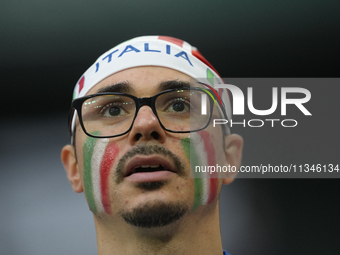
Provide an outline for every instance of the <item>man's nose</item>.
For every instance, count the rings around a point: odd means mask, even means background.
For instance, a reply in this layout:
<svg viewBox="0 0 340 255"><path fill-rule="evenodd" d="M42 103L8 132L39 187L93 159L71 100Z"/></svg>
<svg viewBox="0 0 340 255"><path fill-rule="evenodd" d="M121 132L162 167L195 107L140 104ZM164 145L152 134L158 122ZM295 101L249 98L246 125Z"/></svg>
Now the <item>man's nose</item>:
<svg viewBox="0 0 340 255"><path fill-rule="evenodd" d="M165 140L166 135L164 130L161 126L159 121L157 117L149 106L142 106L139 110L134 122L131 130L129 134L129 143L133 144L139 141L143 141L156 140L162 144Z"/></svg>

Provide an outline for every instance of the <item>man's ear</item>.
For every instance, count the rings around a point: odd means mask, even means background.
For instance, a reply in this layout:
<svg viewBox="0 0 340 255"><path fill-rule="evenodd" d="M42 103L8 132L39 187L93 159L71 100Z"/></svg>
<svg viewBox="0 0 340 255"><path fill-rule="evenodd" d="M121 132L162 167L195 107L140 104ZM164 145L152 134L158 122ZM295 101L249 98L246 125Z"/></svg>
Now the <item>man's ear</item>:
<svg viewBox="0 0 340 255"><path fill-rule="evenodd" d="M65 146L64 146L61 152L61 158L69 180L74 191L78 193L83 192L83 186L81 180L81 175L80 175L77 162L74 147L71 145L67 145Z"/></svg>
<svg viewBox="0 0 340 255"><path fill-rule="evenodd" d="M227 162L230 166L231 167L235 166L237 170L237 171L229 173L227 177L223 179L223 184L229 184L233 181L236 176L238 169L240 168L242 156L243 141L242 137L236 134L230 134L225 137L225 154Z"/></svg>

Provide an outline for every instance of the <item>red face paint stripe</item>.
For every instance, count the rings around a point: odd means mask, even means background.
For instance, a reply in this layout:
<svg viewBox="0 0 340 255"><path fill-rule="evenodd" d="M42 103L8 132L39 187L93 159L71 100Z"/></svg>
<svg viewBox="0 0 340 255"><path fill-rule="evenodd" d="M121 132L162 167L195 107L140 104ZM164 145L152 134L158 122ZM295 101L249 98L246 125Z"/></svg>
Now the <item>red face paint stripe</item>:
<svg viewBox="0 0 340 255"><path fill-rule="evenodd" d="M208 163L209 166L216 166L215 151L214 147L211 141L211 138L209 132L203 130L197 133L201 136L204 143L204 146L207 153ZM208 200L208 204L212 202L215 198L216 197L218 180L216 177L217 177L217 173L213 173L209 176L211 176L210 181L210 188Z"/></svg>
<svg viewBox="0 0 340 255"><path fill-rule="evenodd" d="M183 46L184 41L179 39L167 36L158 36L158 39L170 42L175 44L181 47Z"/></svg>
<svg viewBox="0 0 340 255"><path fill-rule="evenodd" d="M102 202L104 209L107 214L111 214L110 198L109 193L109 177L110 171L114 163L116 157L119 151L117 144L108 144L104 153L102 161L100 166L101 186L101 192Z"/></svg>

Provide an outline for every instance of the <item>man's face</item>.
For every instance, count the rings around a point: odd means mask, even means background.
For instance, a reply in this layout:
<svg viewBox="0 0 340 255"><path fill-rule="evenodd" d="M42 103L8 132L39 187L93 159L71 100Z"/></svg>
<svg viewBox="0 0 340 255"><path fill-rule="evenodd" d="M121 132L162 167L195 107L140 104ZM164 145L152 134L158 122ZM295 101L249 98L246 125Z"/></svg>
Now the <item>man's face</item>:
<svg viewBox="0 0 340 255"><path fill-rule="evenodd" d="M81 176L82 184L90 208L99 219L110 219L116 221L123 219L134 226L150 227L166 225L186 215L194 212L199 206L203 191L197 189L197 180L190 177L190 160L187 152L190 133L179 134L165 131L149 106L141 106L131 129L127 134L113 138L92 138L85 135L79 124L76 124L76 145L78 168ZM101 81L89 91L88 95L97 93L104 90L113 85L123 83L128 84L130 88L126 93L139 97L150 97L162 91L160 84L169 81L190 82L190 77L178 71L166 68L148 66L150 67L137 67L121 71ZM191 139L201 135L210 140L210 151L215 150L214 154L205 153L207 158L212 157L220 164L226 164L225 160L221 129L215 129L210 126L201 132L191 134ZM204 194L210 197L209 205L216 203L221 185L219 180L212 194Z"/></svg>

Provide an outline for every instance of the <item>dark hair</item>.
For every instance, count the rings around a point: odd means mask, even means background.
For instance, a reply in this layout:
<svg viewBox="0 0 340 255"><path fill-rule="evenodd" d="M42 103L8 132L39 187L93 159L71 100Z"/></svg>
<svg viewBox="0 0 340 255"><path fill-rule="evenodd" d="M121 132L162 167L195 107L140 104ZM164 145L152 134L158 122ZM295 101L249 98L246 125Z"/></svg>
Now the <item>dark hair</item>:
<svg viewBox="0 0 340 255"><path fill-rule="evenodd" d="M75 127L71 136L71 144L74 148L75 157L77 162L78 162L76 150L76 145L75 147L76 141L75 142L76 136L76 129Z"/></svg>

